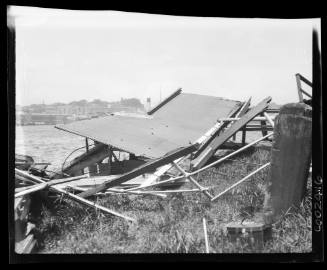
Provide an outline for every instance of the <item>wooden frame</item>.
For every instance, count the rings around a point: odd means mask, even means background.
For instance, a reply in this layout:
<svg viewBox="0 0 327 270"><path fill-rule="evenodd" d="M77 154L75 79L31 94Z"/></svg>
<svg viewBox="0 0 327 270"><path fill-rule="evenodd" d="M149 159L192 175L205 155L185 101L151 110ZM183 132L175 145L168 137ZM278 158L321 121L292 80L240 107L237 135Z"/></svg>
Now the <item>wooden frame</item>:
<svg viewBox="0 0 327 270"><path fill-rule="evenodd" d="M104 182L104 183L94 188L88 190L77 195L83 198L93 195L97 193L125 182L145 173L155 170L155 169L173 161L179 158L189 154L197 150L200 144L193 144L193 145L179 149L161 158L156 160L152 160L137 168L113 180Z"/></svg>
<svg viewBox="0 0 327 270"><path fill-rule="evenodd" d="M219 147L231 137L238 131L244 127L254 118L259 114L263 112L268 107L270 100L271 102L271 97L267 97L267 98L263 100L253 108L248 111L241 119L235 122L231 125L231 127L226 130L220 135L212 140L212 141L207 147L208 150L203 154L199 156L198 157L197 159L193 160L192 164L194 169L198 169L202 167L216 151Z"/></svg>
<svg viewBox="0 0 327 270"><path fill-rule="evenodd" d="M69 192L57 187L51 185L50 189L55 192L60 194L64 194L74 200L84 204L86 205L110 214L115 215L130 221L135 221L135 219L129 217L116 212L99 205L91 201L89 201ZM15 172L23 177L25 177L32 180L37 183L47 183L47 182L39 178L17 169L15 169Z"/></svg>
<svg viewBox="0 0 327 270"><path fill-rule="evenodd" d="M298 91L299 101L302 102L304 101L303 94L304 94L311 99L312 99L312 95L308 94L305 90L302 89L301 82L302 81L311 87L312 87L312 83L300 74L298 73L294 76L296 76L296 80Z"/></svg>
<svg viewBox="0 0 327 270"><path fill-rule="evenodd" d="M247 102L246 101L240 110L236 115L235 118L240 118L248 111L251 101L252 97L250 97ZM236 132L233 136L233 140L236 140Z"/></svg>

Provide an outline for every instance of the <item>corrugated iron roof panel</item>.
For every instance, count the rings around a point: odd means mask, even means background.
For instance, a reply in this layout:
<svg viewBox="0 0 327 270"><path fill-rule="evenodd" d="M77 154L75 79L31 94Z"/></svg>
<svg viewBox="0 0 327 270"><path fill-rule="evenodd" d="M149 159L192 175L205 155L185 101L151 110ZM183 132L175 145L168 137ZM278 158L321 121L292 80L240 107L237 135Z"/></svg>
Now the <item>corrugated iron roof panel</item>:
<svg viewBox="0 0 327 270"><path fill-rule="evenodd" d="M74 122L69 124L56 126L57 128L110 145L114 146L122 150L151 158L157 158L162 156L168 152L182 146L186 146L196 140L215 124L218 118L228 117L231 112L242 104L238 101L228 100L215 97L192 94L181 93L154 113L151 118L143 118L115 115L99 118Z"/></svg>

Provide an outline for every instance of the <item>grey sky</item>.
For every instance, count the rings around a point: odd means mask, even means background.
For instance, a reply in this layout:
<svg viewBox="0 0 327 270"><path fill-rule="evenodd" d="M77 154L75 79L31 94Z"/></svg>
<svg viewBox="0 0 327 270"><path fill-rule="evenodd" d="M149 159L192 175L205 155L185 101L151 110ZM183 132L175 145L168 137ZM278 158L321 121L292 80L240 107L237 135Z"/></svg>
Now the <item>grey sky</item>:
<svg viewBox="0 0 327 270"><path fill-rule="evenodd" d="M184 17L105 11L71 11L13 7L11 11L16 17L16 73L17 83L16 98L17 104L26 105L33 103L67 102L83 99L92 100L96 98L113 101L123 98L138 97L144 103L147 96L151 97L153 104L159 101L161 91L162 99L180 87L186 92L218 96L242 101L251 96L254 104L269 95L273 97L273 102L281 104L298 100L294 73L300 73L311 80L312 74L311 38L313 25L321 23L317 19L297 20L231 19L219 18Z"/></svg>

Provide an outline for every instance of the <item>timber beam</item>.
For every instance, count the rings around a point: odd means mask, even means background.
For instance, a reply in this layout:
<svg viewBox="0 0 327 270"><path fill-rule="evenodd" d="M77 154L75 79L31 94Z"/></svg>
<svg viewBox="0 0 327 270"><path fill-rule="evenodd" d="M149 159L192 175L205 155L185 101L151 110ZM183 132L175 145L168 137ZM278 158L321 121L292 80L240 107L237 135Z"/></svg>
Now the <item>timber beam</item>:
<svg viewBox="0 0 327 270"><path fill-rule="evenodd" d="M177 150L162 157L158 159L152 160L137 168L118 177L112 180L106 181L100 185L94 188L88 190L79 194L80 197L85 198L112 187L119 185L140 175L151 172L158 168L171 162L179 158L187 155L197 150L199 146L197 143Z"/></svg>
<svg viewBox="0 0 327 270"><path fill-rule="evenodd" d="M239 120L233 123L229 128L213 139L202 154L192 161L192 164L195 169L201 168L210 158L214 154L218 148L230 138L237 132L241 130L253 119L258 115L263 112L267 109L272 98L268 97L251 109Z"/></svg>

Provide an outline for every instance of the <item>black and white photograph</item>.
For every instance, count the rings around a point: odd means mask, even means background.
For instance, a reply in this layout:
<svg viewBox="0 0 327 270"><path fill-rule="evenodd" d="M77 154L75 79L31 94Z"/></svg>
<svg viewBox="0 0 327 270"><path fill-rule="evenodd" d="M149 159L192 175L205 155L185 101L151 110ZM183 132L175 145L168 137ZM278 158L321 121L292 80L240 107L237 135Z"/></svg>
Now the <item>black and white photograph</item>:
<svg viewBox="0 0 327 270"><path fill-rule="evenodd" d="M314 98L319 96L320 82L313 76L321 60L321 18L245 18L188 16L113 10L76 10L20 6L7 6L8 71L8 93L13 96L11 115L13 151L9 198L11 252L16 255L75 254L202 254L216 255L233 254L237 256L248 254L311 254L314 250L313 233L322 233L322 211L312 200L322 198L322 175L313 174L315 159L313 149Z"/></svg>

